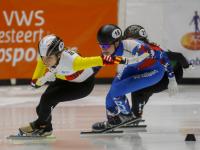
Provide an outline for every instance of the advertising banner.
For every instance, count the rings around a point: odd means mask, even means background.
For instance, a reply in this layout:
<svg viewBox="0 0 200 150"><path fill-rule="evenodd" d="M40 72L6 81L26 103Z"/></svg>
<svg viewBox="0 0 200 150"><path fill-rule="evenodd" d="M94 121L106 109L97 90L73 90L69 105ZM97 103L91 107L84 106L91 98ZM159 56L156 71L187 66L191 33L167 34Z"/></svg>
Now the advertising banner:
<svg viewBox="0 0 200 150"><path fill-rule="evenodd" d="M0 66L1 70L0 79L7 79L14 78L21 79L32 78L39 56L37 52L37 46L40 39L45 36L51 34L55 34L63 40L66 47L77 49L80 54L84 57L99 56L101 51L96 38L97 32L100 27L107 23L117 24L117 0L100 0L102 1L87 0L83 1L79 0L58 0L60 1L52 0L35 0L34 2L29 0L7 0L0 3L0 21L1 19L0 28ZM116 66L109 66L102 69L96 77L115 77L116 73Z"/></svg>
<svg viewBox="0 0 200 150"><path fill-rule="evenodd" d="M129 26L135 24L143 26L146 30L148 34L148 38L150 42L154 42L165 47L169 49L173 52L179 52L183 54L186 58L188 62L193 64L195 68L193 72L189 73L184 71L183 78L200 78L200 8L200 1L198 0L145 0L141 1L135 0L125 0L127 1L120 0L127 4L119 7L124 7L125 13L119 16L125 16L125 24L121 27L124 29Z"/></svg>
<svg viewBox="0 0 200 150"><path fill-rule="evenodd" d="M190 73L184 72L184 77L191 78L200 78L200 8L200 3L198 0L194 1L186 0L171 1L165 0L164 7L164 19L165 17L164 26L164 46L165 46L173 51L179 52L183 54L186 58L188 62L193 64L195 68L193 72Z"/></svg>

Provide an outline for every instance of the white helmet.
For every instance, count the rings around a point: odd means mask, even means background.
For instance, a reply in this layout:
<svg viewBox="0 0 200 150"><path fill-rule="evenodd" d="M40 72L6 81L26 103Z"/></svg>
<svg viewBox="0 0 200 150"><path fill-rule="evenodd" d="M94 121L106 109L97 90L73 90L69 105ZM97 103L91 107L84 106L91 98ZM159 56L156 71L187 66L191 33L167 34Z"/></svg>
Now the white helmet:
<svg viewBox="0 0 200 150"><path fill-rule="evenodd" d="M38 52L40 55L41 56L49 56L54 55L58 53L62 50L63 50L64 46L64 44L62 40L58 37L54 35L48 35L41 39L38 45Z"/></svg>

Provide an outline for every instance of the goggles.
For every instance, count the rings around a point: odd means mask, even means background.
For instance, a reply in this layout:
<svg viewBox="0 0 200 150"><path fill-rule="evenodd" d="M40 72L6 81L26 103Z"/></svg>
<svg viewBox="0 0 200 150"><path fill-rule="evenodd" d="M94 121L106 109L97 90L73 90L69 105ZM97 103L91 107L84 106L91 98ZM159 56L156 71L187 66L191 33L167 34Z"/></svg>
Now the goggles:
<svg viewBox="0 0 200 150"><path fill-rule="evenodd" d="M112 44L99 44L100 47L106 49L110 48Z"/></svg>

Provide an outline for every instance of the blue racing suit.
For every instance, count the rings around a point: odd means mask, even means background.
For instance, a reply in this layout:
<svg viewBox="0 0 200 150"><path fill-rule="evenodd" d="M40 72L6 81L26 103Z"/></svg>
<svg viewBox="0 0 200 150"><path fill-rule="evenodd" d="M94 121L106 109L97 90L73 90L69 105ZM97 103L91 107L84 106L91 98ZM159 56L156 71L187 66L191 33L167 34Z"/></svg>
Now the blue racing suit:
<svg viewBox="0 0 200 150"><path fill-rule="evenodd" d="M126 98L125 94L136 91L141 89L155 84L161 80L166 70L169 78L174 77L174 75L172 67L168 58L164 51L160 50L155 50L151 49L148 45L138 40L122 40L124 41L120 41L119 45L114 54L112 55L115 56L132 57L137 54L140 55L146 52L150 54L150 57L149 57L138 63L129 65L125 65L120 71L115 78L111 86L109 93L107 94L106 101L107 118L114 117L118 112L118 107L122 113L126 115L130 113L130 109L127 98ZM101 69L97 67L96 67L93 68L95 74Z"/></svg>

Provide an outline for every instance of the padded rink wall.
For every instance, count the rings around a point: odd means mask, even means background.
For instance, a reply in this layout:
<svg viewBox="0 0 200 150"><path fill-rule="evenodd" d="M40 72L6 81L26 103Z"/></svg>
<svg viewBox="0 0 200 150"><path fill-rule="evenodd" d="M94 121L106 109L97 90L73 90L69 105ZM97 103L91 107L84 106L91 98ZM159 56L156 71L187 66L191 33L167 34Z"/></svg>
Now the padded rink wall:
<svg viewBox="0 0 200 150"><path fill-rule="evenodd" d="M137 24L142 26L147 30L149 41L157 43L175 52L180 52L185 56L189 63L192 63L196 69L190 73L184 72L184 78L182 82L184 84L200 84L200 20L195 19L195 15L200 17L200 4L199 0L192 0L194 1L186 0L119 0L118 15L118 23L119 27L123 30L130 25ZM199 31L194 29L198 27ZM122 69L118 66L118 70ZM196 31L196 37L194 36Z"/></svg>

